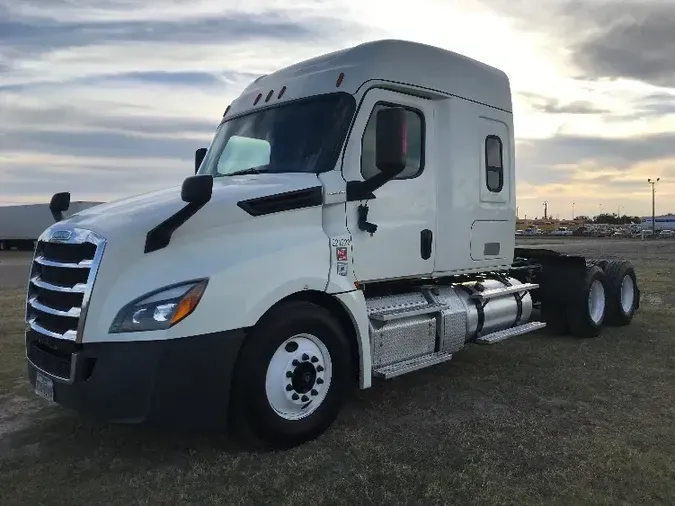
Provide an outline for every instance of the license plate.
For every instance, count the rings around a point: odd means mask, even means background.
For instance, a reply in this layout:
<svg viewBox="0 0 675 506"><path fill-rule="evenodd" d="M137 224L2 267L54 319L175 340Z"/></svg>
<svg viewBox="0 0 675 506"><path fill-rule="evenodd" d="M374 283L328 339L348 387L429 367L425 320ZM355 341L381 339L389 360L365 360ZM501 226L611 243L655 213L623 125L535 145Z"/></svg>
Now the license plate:
<svg viewBox="0 0 675 506"><path fill-rule="evenodd" d="M35 393L51 402L54 402L53 382L51 379L37 372L35 389Z"/></svg>

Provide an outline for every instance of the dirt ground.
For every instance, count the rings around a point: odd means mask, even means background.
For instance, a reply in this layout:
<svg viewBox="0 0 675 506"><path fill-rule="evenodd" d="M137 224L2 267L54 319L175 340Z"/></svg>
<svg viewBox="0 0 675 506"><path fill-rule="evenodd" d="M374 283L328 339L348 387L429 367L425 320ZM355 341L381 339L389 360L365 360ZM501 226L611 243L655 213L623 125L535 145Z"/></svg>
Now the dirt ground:
<svg viewBox="0 0 675 506"><path fill-rule="evenodd" d="M32 254L28 252L9 251L0 252L0 289L17 288L23 288L27 282L29 271L30 262Z"/></svg>
<svg viewBox="0 0 675 506"><path fill-rule="evenodd" d="M675 271L675 241L560 239L523 239L523 245L541 246L598 257L623 257L634 261L643 293L641 310L630 327L606 329L600 338L587 340L551 336L545 330L489 346L472 346L457 354L450 362L384 382L354 396L335 425L323 438L287 452L258 454L238 452L224 439L198 434L175 434L102 424L40 401L26 386L23 344L23 290L30 256L12 253L0 257L0 502L3 506L50 504L64 505L249 504L424 504L673 504L675 500Z"/></svg>

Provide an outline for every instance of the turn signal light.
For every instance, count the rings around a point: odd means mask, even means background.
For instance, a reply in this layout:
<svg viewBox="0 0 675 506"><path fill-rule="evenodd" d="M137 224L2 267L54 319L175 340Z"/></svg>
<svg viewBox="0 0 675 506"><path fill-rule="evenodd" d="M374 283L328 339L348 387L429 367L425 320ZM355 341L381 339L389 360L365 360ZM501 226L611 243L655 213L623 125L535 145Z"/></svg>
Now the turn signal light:
<svg viewBox="0 0 675 506"><path fill-rule="evenodd" d="M178 305L171 320L171 326L179 322L191 314L197 306L203 294L206 287L206 283L199 283L186 294L183 296Z"/></svg>

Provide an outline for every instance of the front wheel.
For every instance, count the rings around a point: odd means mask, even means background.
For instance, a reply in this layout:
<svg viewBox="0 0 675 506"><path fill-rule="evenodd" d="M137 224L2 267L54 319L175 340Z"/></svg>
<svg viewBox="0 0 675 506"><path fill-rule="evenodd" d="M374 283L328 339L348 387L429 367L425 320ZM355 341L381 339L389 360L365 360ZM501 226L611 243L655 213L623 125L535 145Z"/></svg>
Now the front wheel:
<svg viewBox="0 0 675 506"><path fill-rule="evenodd" d="M322 307L305 301L292 301L274 309L253 328L246 341L237 362L233 386L233 409L235 417L235 430L248 436L248 442L272 448L289 448L316 438L327 430L337 417L351 382L350 347L342 327L330 313Z"/></svg>

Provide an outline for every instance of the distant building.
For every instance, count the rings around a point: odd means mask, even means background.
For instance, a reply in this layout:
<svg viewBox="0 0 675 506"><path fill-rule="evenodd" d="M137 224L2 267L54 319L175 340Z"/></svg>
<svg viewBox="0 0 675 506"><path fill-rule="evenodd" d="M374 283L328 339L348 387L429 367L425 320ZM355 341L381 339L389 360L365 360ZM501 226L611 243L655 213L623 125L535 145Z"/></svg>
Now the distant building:
<svg viewBox="0 0 675 506"><path fill-rule="evenodd" d="M655 230L661 230L668 229L675 230L675 215L671 214L666 215L658 216L655 217ZM652 217L650 216L648 217L643 217L641 220L641 228L652 230Z"/></svg>

